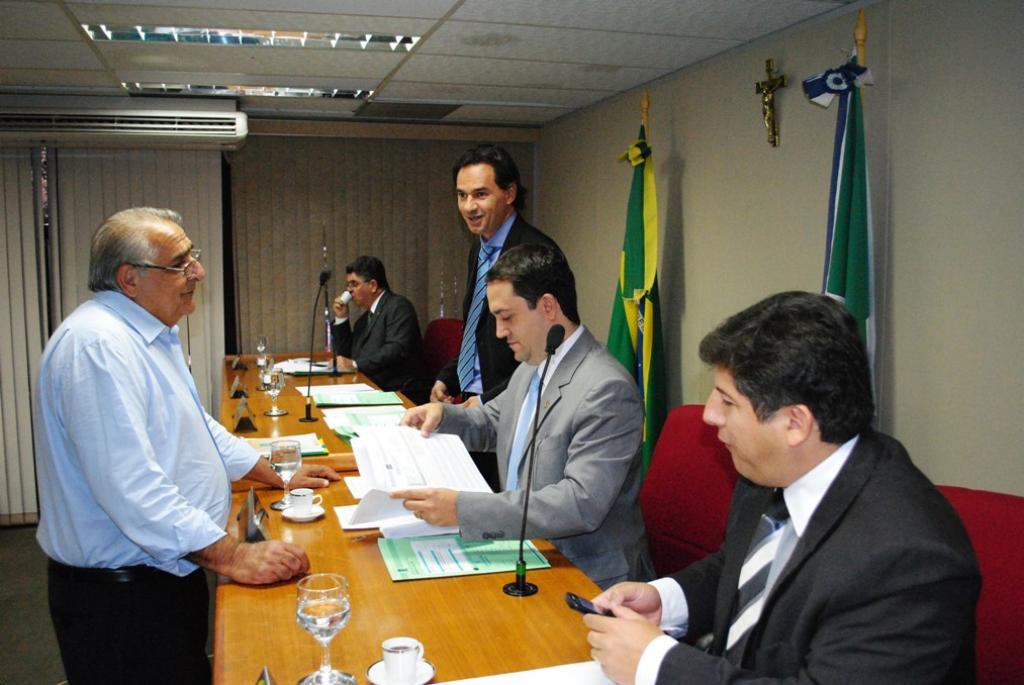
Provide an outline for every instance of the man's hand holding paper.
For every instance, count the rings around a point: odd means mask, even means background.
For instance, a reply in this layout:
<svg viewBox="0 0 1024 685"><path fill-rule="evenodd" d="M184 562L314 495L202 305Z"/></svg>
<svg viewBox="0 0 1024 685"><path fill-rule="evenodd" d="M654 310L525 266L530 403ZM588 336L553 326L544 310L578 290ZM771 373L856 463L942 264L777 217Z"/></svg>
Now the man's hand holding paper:
<svg viewBox="0 0 1024 685"><path fill-rule="evenodd" d="M457 525L457 491L446 488L424 488L422 489L409 489L397 490L390 493L391 498L404 500L404 506L418 518L432 525L445 527Z"/></svg>

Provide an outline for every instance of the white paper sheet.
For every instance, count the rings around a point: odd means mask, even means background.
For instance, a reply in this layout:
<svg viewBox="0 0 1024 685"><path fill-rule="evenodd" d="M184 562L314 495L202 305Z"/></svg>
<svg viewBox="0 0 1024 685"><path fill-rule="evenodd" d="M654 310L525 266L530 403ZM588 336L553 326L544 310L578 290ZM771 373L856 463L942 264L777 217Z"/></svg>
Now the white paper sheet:
<svg viewBox="0 0 1024 685"><path fill-rule="evenodd" d="M465 491L490 492L489 487L473 463L466 448L457 436L438 434L423 439L418 430L407 427L367 427L352 443L361 481L354 485L364 493L359 504L335 509L343 529L379 528L385 536L433 535L448 532L457 532L457 528L443 528L429 525L413 516L403 505L402 501L388 496L391 491L408 488L439 487Z"/></svg>
<svg viewBox="0 0 1024 685"><path fill-rule="evenodd" d="M339 394L346 394L354 392L368 392L376 389L367 384L363 383L353 383L349 384L342 384L330 386L312 386L309 391L305 385L295 388L301 395L306 396L313 392L330 394L335 388Z"/></svg>
<svg viewBox="0 0 1024 685"><path fill-rule="evenodd" d="M452 681L445 681L450 685L564 685L569 682L575 685L615 685L602 672L599 665L594 661L583 662L517 672Z"/></svg>

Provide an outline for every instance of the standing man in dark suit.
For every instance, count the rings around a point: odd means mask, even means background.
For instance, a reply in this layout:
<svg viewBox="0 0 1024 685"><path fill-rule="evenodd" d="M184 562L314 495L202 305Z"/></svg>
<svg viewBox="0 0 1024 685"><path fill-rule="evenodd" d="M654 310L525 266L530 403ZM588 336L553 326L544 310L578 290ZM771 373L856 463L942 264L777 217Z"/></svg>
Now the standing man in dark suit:
<svg viewBox="0 0 1024 685"><path fill-rule="evenodd" d="M347 303L339 295L334 302L335 321L332 328L337 369L341 371L361 371L383 390L409 391L422 376L422 341L416 312L411 302L406 298L390 291L384 266L377 257L361 256L346 266L347 288L352 300L365 311L352 329L349 324Z"/></svg>
<svg viewBox="0 0 1024 685"><path fill-rule="evenodd" d="M525 203L526 190L521 184L519 170L509 153L500 146L485 144L466 151L452 167L459 210L470 232L479 237L470 251L467 264L467 284L463 308L464 334L459 356L441 370L431 392L431 401L451 402L453 396L461 394L465 398L476 396L485 403L502 392L518 363L507 344L497 338L495 319L488 309L486 298L486 273L504 251L521 244L537 243L558 247L546 235L526 222L519 214Z"/></svg>
<svg viewBox="0 0 1024 685"><path fill-rule="evenodd" d="M842 304L822 295L792 292L774 295L727 320L701 341L700 358L714 367L715 386L705 406L704 421L717 427L740 475L730 509L725 542L718 552L652 584L620 583L595 598L594 603L615 616L586 616L592 653L607 675L619 683L738 683L742 682L891 683L973 683L974 616L980 581L977 563L963 526L951 506L910 460L901 443L869 427L874 412L869 367L854 321ZM673 628L689 639L712 635L708 653L662 634L661 628Z"/></svg>

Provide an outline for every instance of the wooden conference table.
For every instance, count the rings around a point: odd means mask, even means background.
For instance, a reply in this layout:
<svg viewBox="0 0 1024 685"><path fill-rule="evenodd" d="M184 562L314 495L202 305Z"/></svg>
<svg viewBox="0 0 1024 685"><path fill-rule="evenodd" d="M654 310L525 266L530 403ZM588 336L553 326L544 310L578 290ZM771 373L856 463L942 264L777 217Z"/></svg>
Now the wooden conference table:
<svg viewBox="0 0 1024 685"><path fill-rule="evenodd" d="M380 644L386 637L410 635L424 643L424 656L437 667L434 683L589 660L585 627L577 614L566 607L562 596L569 590L589 598L600 590L546 541L534 540L553 567L530 572L529 577L541 590L531 598L513 598L502 593L502 586L513 578L513 573L398 582L391 581L378 549L376 531L342 531L332 507L354 503L343 481L317 491L324 495L326 515L310 523L291 523L268 505L281 497L281 491L257 487L257 496L268 513L271 536L300 545L310 557L310 572L337 572L349 579L352 610L350 623L332 640L332 667L351 673L364 684L368 667L380 658ZM295 581L254 588L222 580L216 592L213 683L252 685L265 664L279 685L290 684L319 667L320 645L295 622ZM240 433L244 438L316 432L325 440L331 455L311 458L350 472L355 470L350 446L325 426L319 409L313 408L317 423L301 423L305 401L293 385L307 380L291 376L277 403L290 413L277 419L262 415L271 402L258 388L255 360L247 355L248 371L231 371L230 359L225 361L221 419L227 426L238 402L227 397L227 389L240 373L256 420L256 432ZM337 384L367 381L350 373L336 377L314 377L313 384ZM229 530L245 493L235 491Z"/></svg>

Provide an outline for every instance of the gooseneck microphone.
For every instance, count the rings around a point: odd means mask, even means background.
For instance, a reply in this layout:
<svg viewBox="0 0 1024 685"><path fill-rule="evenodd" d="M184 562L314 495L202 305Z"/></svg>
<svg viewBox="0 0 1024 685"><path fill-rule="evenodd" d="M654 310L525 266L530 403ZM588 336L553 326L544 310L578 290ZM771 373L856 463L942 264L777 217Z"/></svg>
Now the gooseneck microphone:
<svg viewBox="0 0 1024 685"><path fill-rule="evenodd" d="M541 404L541 397L544 386L544 382L552 356L564 339L565 331L563 325L557 324L549 328L545 349L546 357L537 390L537 397L533 427L529 444L527 448L528 452L526 463L527 473L523 515L519 540L519 552L516 564L515 581L504 585L503 590L507 595L519 597L530 596L537 593L538 589L536 584L526 582L526 563L524 557L524 547L530 497L532 488L534 451L540 422Z"/></svg>
<svg viewBox="0 0 1024 685"><path fill-rule="evenodd" d="M318 419L312 416L311 411L312 402L311 389L311 385L313 366L313 356L315 345L315 341L317 318L317 308L321 292L325 293L325 298L329 297L325 287L331 277L332 271L329 269L323 269L319 275L319 286L314 301L313 307L311 339L305 411L305 416L299 419L302 422L316 422Z"/></svg>

